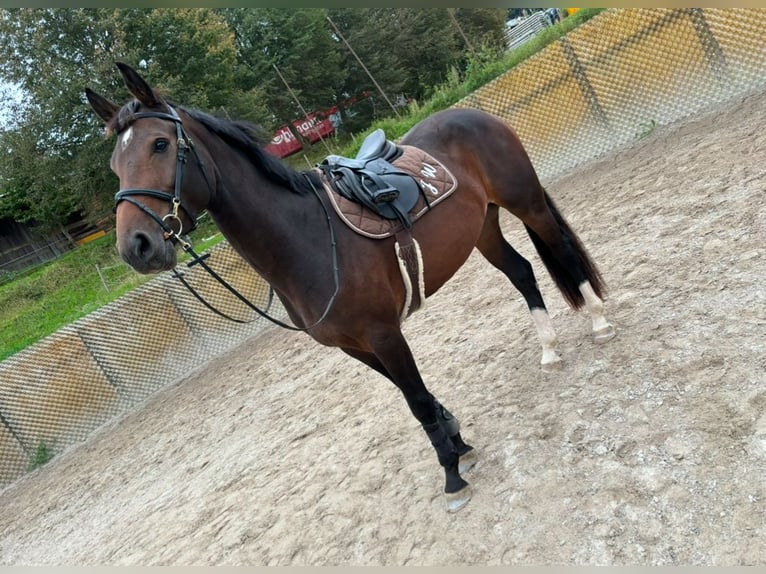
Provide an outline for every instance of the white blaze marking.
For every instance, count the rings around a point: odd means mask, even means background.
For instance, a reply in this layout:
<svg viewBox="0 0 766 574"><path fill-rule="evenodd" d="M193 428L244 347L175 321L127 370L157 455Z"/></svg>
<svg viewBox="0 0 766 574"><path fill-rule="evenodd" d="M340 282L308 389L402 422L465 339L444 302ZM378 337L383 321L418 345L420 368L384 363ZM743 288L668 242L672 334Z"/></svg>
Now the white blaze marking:
<svg viewBox="0 0 766 574"><path fill-rule="evenodd" d="M123 135L121 141L121 146L123 151L127 148L130 143L132 139L133 135L132 127L129 127Z"/></svg>

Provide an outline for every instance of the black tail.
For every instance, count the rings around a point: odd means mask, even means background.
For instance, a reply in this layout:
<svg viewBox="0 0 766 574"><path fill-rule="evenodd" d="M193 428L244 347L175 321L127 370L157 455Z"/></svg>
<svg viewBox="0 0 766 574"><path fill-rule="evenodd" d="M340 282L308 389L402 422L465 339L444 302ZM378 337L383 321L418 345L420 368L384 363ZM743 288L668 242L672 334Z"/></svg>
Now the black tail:
<svg viewBox="0 0 766 574"><path fill-rule="evenodd" d="M584 305L584 299L579 290L579 285L582 281L572 271L565 268L553 255L551 250L533 230L525 225L527 231L540 257L563 296L572 308L579 309ZM592 260L578 237L558 210L550 196L543 190L547 204L557 223L565 243L569 245L580 264L581 272L590 283L595 293L603 299L606 293L606 286L596 265Z"/></svg>

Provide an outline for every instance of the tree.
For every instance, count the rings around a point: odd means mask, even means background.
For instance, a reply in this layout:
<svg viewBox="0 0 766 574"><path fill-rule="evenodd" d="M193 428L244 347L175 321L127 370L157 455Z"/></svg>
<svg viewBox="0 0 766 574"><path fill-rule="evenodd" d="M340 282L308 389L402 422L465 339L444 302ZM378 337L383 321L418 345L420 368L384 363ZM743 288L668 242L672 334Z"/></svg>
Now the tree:
<svg viewBox="0 0 766 574"><path fill-rule="evenodd" d="M108 165L109 149L94 131L91 116L85 108L82 90L95 77L106 77L104 54L110 54L122 48L116 20L112 10L13 9L0 11L0 30L7 52L0 61L0 76L18 84L25 97L24 105L15 111L14 126L0 134L3 152L0 158L0 179L3 196L0 211L18 221L36 222L46 227L54 227L66 221L72 213L103 195L104 176L88 177L94 165ZM81 162L71 161L81 154L89 160ZM110 190L116 189L116 181L111 180Z"/></svg>
<svg viewBox="0 0 766 574"><path fill-rule="evenodd" d="M171 96L186 104L208 109L235 108L231 111L241 117L263 118L266 113L259 93L237 89L235 78L237 63L234 36L225 21L213 11L197 9L7 9L0 12L0 33L9 52L0 60L0 76L19 84L27 97L26 105L18 113L16 127L0 135L5 153L0 159L1 211L19 221L33 221L52 227L66 221L73 211L79 211L89 219L99 219L111 210L117 183L107 168L112 145L99 136L100 124L84 98L84 88L88 86L116 102L123 102L128 95L113 64L119 60L141 67L148 78L160 85Z"/></svg>
<svg viewBox="0 0 766 574"><path fill-rule="evenodd" d="M428 98L435 87L443 83L452 68L465 69L468 49L462 35L455 25L447 9L441 8L416 9L373 8L369 9L340 9L328 11L331 18L367 70L363 69L348 49L344 52L345 66L349 71L345 91L353 93L362 89L377 94L377 88L368 76L368 70L390 101ZM499 9L456 9L453 14L473 47L479 49L502 46L503 39L504 11ZM381 114L391 113L386 103L381 99Z"/></svg>
<svg viewBox="0 0 766 574"><path fill-rule="evenodd" d="M308 112L318 109L325 109L335 104L339 86L343 83L346 73L342 66L342 60L337 42L332 38L325 16L325 11L321 9L234 8L219 10L235 34L239 60L245 70L245 84L256 88L264 94L273 117L273 128L303 116L302 108Z"/></svg>
<svg viewBox="0 0 766 574"><path fill-rule="evenodd" d="M474 50L489 52L490 56L499 57L504 53L505 49L504 29L505 23L506 9L496 8L456 8L453 13L460 27ZM468 49L461 35L459 39L462 51L466 53Z"/></svg>
<svg viewBox="0 0 766 574"><path fill-rule="evenodd" d="M370 98L353 106L353 115L348 114L345 108L341 108L344 129L350 132L364 129L373 121L379 117L393 114L388 101L401 103L401 96L404 92L405 76L401 71L402 65L398 58L389 47L394 35L394 30L390 22L392 18L391 9L383 8L353 8L328 10L327 16L343 38L336 38L339 44L344 68L347 73L336 97L340 102L365 92L371 94Z"/></svg>

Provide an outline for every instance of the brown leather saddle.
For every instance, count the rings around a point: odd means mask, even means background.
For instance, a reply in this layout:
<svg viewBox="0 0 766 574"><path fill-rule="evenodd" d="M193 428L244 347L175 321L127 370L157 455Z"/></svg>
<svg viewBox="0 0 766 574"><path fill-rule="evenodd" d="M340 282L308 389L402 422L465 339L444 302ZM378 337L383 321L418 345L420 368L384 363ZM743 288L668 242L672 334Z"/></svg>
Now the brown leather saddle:
<svg viewBox="0 0 766 574"><path fill-rule="evenodd" d="M331 154L317 167L323 175L332 204L343 220L355 231L372 238L385 238L402 228L410 229L413 222L456 189L457 181L445 166L424 151L411 146L395 144L387 139L382 129L378 129L366 138L354 159Z"/></svg>
<svg viewBox="0 0 766 574"><path fill-rule="evenodd" d="M412 175L396 166L393 162L403 155L403 150L393 142L387 139L383 130L379 128L366 138L355 158L348 158L336 155L327 156L317 167L321 170L332 187L345 198L363 205L382 218L400 221L409 229L412 223L408 215L422 192L421 187Z"/></svg>

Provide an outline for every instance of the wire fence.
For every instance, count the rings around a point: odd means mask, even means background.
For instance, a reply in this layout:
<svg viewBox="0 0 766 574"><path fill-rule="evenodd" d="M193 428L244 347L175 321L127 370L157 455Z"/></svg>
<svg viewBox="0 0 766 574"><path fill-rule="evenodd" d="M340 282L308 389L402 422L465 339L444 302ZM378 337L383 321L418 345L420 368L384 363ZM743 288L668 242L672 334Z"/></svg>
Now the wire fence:
<svg viewBox="0 0 766 574"><path fill-rule="evenodd" d="M67 237L57 237L41 243L32 243L10 249L5 249L3 253L3 260L0 264L0 286L30 273L73 248L73 243Z"/></svg>
<svg viewBox="0 0 766 574"><path fill-rule="evenodd" d="M95 428L144 400L162 387L187 375L198 366L235 347L270 324L234 297L199 266L176 270L213 308L240 322L231 321L205 308L171 272L164 273L110 304L71 324L0 363L0 485L6 484L46 458L87 437ZM210 250L206 263L253 303L276 317L284 319L285 313L267 285L225 242ZM109 273L123 274L127 265L103 270L105 283L109 283Z"/></svg>
<svg viewBox="0 0 766 574"><path fill-rule="evenodd" d="M617 147L628 145L656 128L766 85L766 9L692 9L608 9L501 77L462 100L456 107L478 107L506 119L519 134L542 180L552 178ZM245 322L233 323L209 311L168 272L111 304L0 363L0 487L23 475L32 464L86 438L94 429L210 360L245 341L270 323L256 316L198 268L184 269L184 277L220 310ZM224 243L213 250L208 263L242 293L264 307L269 306L269 287ZM271 313L284 320L284 310L276 300L271 302ZM116 269L101 268L105 288Z"/></svg>
<svg viewBox="0 0 766 574"><path fill-rule="evenodd" d="M479 108L504 118L519 134L540 176L550 178L609 151L640 139L655 127L676 121L745 92L763 87L766 82L766 57L764 28L766 9L689 9L610 9L582 25L544 50L463 100L457 106Z"/></svg>

